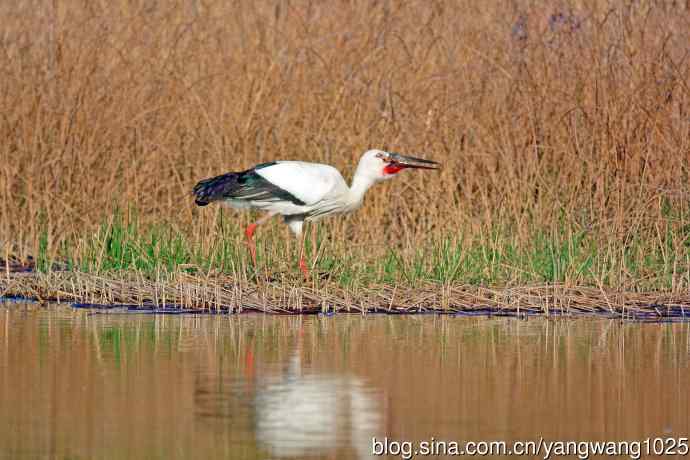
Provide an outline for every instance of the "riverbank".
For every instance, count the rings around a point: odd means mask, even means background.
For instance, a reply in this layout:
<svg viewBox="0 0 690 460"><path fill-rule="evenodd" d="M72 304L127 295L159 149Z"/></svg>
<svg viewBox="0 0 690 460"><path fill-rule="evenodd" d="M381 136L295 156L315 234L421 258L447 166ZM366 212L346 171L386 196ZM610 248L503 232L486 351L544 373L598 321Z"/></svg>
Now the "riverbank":
<svg viewBox="0 0 690 460"><path fill-rule="evenodd" d="M264 279L262 283L235 279L225 275L192 275L183 272L160 274L156 277L117 273L99 275L76 272L26 273L6 273L0 280L0 296L14 296L43 301L71 302L83 307L105 308L115 306L144 310L239 313L253 311L280 314L345 313L385 313L392 314L439 313L465 315L494 315L526 317L532 315L594 315L616 318L652 320L670 320L690 317L690 295L655 292L624 292L603 288L547 284L505 288L495 288L457 284L421 283L414 287L402 285L374 285L364 289L345 289L327 282L295 283L277 282Z"/></svg>

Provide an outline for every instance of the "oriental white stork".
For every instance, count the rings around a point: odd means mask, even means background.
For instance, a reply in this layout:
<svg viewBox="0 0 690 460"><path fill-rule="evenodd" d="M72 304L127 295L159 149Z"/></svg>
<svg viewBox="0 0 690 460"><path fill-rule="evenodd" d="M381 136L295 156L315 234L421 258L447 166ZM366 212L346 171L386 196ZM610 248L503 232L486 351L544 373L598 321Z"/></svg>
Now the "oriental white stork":
<svg viewBox="0 0 690 460"><path fill-rule="evenodd" d="M404 169L438 169L440 165L436 162L378 150L369 150L362 155L349 187L338 170L329 165L297 161L277 161L260 164L243 172L232 172L200 181L193 189L196 204L202 207L216 201L238 209L252 208L265 211L266 215L247 227L245 232L253 262L256 267L256 252L253 236L257 226L279 213L297 238L301 238L304 221L315 221L329 215L351 212L361 207L365 193L375 183L391 178ZM301 248L299 266L306 278L308 273Z"/></svg>

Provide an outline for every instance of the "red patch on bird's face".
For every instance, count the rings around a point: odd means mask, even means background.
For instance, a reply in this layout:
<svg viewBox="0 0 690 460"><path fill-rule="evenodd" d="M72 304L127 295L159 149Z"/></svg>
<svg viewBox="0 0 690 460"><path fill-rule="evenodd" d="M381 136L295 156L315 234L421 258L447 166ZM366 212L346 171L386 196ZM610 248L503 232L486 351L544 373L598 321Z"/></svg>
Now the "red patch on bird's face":
<svg viewBox="0 0 690 460"><path fill-rule="evenodd" d="M400 164L390 163L384 167L383 171L385 175L390 175L395 174L399 172L405 168L404 166Z"/></svg>

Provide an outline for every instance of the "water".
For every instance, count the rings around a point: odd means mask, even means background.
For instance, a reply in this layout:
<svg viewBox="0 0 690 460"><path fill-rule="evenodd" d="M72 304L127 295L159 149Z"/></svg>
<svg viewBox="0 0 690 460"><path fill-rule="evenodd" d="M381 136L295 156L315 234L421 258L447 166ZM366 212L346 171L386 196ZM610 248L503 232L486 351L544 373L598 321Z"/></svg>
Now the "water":
<svg viewBox="0 0 690 460"><path fill-rule="evenodd" d="M103 458L114 459L147 458L324 458L371 459L372 438L395 440L505 440L642 440L648 437L689 435L690 341L689 324L646 324L601 320L492 319L427 316L371 316L289 317L255 315L233 316L171 316L95 314L59 306L43 307L0 303L0 458Z"/></svg>

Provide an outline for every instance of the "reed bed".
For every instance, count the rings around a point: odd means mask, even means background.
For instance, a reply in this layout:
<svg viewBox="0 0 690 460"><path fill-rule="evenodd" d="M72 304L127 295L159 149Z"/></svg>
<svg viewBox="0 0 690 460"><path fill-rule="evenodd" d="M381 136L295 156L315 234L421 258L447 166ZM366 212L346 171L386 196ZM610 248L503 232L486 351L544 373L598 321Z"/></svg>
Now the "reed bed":
<svg viewBox="0 0 690 460"><path fill-rule="evenodd" d="M236 295L253 308L264 308L270 299L294 299L337 309L398 306L459 309L472 299L481 306L488 291L507 306L551 305L554 291L563 293L559 305L594 305L606 309L652 302L675 304L690 292L689 160L690 156L690 5L685 2L562 1L549 3L456 0L315 2L190 0L113 2L16 0L0 5L3 34L0 38L0 241L6 273L3 291L132 302L139 297L154 302L162 292L181 305L240 307ZM275 159L298 159L331 163L349 176L361 152L372 146L423 156L445 164L439 174L408 174L370 190L362 209L350 217L325 221L309 233L308 249L315 273L327 272L330 278L298 283L293 261L295 246L278 220L259 229L260 258L258 274L248 265L240 231L257 216L211 207L195 208L189 191L201 178ZM178 291L184 277L199 283L199 296ZM9 267L34 266L40 273L19 276ZM295 300L275 300L275 308L300 307ZM223 301L210 300L217 289Z"/></svg>
<svg viewBox="0 0 690 460"><path fill-rule="evenodd" d="M164 274L150 281L130 274L116 278L76 272L52 272L48 274L25 273L14 274L0 281L0 295L36 299L40 301L71 302L77 307L102 309L125 308L131 311L168 313L183 312L206 313L229 313L258 312L284 314L297 313L383 313L390 314L413 313L431 313L527 317L532 315L563 316L593 315L625 319L663 321L686 320L690 317L690 295L618 292L607 289L573 287L557 284L537 285L508 288L491 288L468 285L445 285L426 283L411 287L404 285L372 285L358 292L332 286L316 288L282 282L247 283L225 276L195 276L184 273Z"/></svg>

